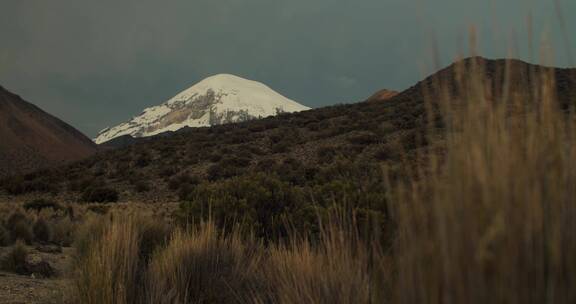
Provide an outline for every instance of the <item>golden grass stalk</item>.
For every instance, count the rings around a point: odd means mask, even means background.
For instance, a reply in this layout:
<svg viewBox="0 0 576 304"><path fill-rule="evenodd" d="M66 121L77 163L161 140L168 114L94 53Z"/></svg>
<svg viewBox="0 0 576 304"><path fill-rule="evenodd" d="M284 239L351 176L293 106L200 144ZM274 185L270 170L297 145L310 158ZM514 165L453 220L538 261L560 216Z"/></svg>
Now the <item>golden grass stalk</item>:
<svg viewBox="0 0 576 304"><path fill-rule="evenodd" d="M576 301L576 236L573 232L576 228L576 124L572 116L560 110L554 95L554 79L552 73L542 72L531 76L542 81L532 87L518 88L513 85L518 81L512 68L500 72L505 84L495 94L489 93L492 79L485 79L481 62L474 62L469 68L462 69L459 81L461 96L450 95L440 84L441 93L434 97L443 100L443 116L447 122L445 148L446 154L441 157L432 157L429 166L421 171L413 181L397 187L392 204L396 211L399 229L397 247L394 253L398 275L394 288L396 293L395 303L570 303Z"/></svg>

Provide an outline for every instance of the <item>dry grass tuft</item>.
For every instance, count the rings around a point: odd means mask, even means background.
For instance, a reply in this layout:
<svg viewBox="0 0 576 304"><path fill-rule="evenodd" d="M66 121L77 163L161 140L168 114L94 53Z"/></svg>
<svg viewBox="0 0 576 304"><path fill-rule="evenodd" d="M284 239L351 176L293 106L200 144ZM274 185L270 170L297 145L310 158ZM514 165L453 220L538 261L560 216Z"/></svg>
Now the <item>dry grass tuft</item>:
<svg viewBox="0 0 576 304"><path fill-rule="evenodd" d="M528 88L514 88L514 70L500 71L505 82L499 97L486 93L491 80L481 77L462 77L467 73L483 69L482 65L474 65L468 69L463 69L459 85L464 94L458 98L445 94L436 97L444 101L443 118L447 123L445 155L431 158L429 166L420 170L415 179L397 187L393 205L396 212L399 227L397 249L394 256L399 275L392 289L396 292L395 303L570 303L576 301L576 293L573 287L576 282L576 205L576 122L571 114L561 111L553 93L554 79L552 73L542 73L531 76L541 80L538 85Z"/></svg>
<svg viewBox="0 0 576 304"><path fill-rule="evenodd" d="M101 227L91 222L88 226L87 231L94 231L95 235L84 234L85 239L80 248L77 264L76 284L78 300L82 303L93 304L122 303L136 303L138 292L136 283L139 263L138 255L139 233L137 222L130 217L112 222L106 219Z"/></svg>
<svg viewBox="0 0 576 304"><path fill-rule="evenodd" d="M221 235L213 223L207 223L189 232L176 231L168 247L155 256L149 266L147 287L149 291L148 303L243 303L250 297L251 289L259 285L257 274L262 252L262 247L252 241L246 240L235 234L227 236Z"/></svg>

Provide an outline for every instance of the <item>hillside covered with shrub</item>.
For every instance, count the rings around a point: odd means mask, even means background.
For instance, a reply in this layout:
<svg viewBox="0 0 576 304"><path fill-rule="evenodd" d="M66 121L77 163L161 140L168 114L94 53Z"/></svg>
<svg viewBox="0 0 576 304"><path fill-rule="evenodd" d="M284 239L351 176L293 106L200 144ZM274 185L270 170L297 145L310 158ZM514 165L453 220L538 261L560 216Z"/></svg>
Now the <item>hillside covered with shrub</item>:
<svg viewBox="0 0 576 304"><path fill-rule="evenodd" d="M445 135L442 131L453 118L445 114L448 101L457 107L473 99L500 100L504 99L515 100L505 108L512 114L526 110L527 106L542 98L542 92L536 89L549 79L554 79L550 92L565 111L576 99L576 71L572 69L552 69L513 60L488 60L476 57L460 61L442 70L389 100L334 106L248 122L188 130L139 141L125 147L103 152L89 159L63 167L5 179L2 183L3 192L10 196L39 195L70 202L99 202L133 201L156 203L182 201L180 218L215 216L221 222L246 221L262 235L283 235L286 222L297 223L307 230L316 229L317 216L329 210L336 204L355 210L360 221L382 225L389 212L386 202L387 189L382 186L386 180L407 178L431 155L443 155ZM481 79L482 88L475 88L473 79ZM471 91L482 92L483 96L470 96Z"/></svg>

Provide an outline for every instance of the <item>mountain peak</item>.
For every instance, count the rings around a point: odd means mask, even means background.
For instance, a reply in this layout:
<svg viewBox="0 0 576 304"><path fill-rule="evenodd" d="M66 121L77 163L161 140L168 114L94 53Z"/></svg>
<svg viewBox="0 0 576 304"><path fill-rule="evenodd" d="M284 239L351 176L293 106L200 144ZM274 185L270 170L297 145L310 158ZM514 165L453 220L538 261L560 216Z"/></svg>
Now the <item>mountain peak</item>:
<svg viewBox="0 0 576 304"><path fill-rule="evenodd" d="M188 88L162 104L145 109L142 113L131 120L115 127L103 129L94 141L99 144L120 136L127 135L135 137L147 137L170 131L175 131L185 127L203 127L238 122L275 115L281 112L294 112L308 110L309 108L283 96L262 83L229 74L219 74L209 77Z"/></svg>

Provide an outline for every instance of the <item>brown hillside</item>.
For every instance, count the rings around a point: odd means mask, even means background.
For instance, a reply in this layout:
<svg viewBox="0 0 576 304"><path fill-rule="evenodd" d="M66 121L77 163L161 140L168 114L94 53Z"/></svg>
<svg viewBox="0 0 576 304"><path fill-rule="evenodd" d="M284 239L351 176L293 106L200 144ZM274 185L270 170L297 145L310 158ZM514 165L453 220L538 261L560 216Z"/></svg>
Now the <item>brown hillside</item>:
<svg viewBox="0 0 576 304"><path fill-rule="evenodd" d="M6 90L0 86L0 176L18 173L22 173L37 169L58 165L68 161L76 161L94 154L97 148L92 141L74 128Z"/></svg>
<svg viewBox="0 0 576 304"><path fill-rule="evenodd" d="M375 93L366 100L366 101L370 102L374 102L385 101L390 99L396 96L400 92L392 91L393 90L382 89Z"/></svg>

